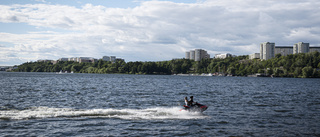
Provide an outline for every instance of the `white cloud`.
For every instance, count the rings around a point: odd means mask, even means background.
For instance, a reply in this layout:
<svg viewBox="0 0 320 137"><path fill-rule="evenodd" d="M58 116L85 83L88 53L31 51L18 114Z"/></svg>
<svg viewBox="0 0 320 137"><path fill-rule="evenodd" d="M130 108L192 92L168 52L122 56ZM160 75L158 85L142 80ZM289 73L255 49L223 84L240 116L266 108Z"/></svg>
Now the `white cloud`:
<svg viewBox="0 0 320 137"><path fill-rule="evenodd" d="M41 2L45 3L47 1L43 0L34 0L37 2Z"/></svg>
<svg viewBox="0 0 320 137"><path fill-rule="evenodd" d="M298 41L308 42L312 45L320 44L320 13L317 11L320 4L317 0L309 0L305 1L295 0L288 0L280 1L268 0L264 1L248 0L243 1L237 0L223 1L211 0L190 4L178 3L163 1L151 1L141 2L141 5L134 8L108 8L104 6L95 6L91 4L86 4L79 8L62 5L36 4L0 6L0 22L11 23L26 23L39 29L39 31L35 31L24 34L20 34L4 32L0 33L0 42L13 43L14 47L2 46L2 58L10 59L3 55L15 55L15 59L19 58L22 61L39 58L57 59L61 57L82 56L90 56L98 58L104 55L114 55L125 58L128 61L142 60L141 61L149 60L153 61L168 60L175 58L184 57L184 52L196 48L202 48L209 51L212 54L227 52L240 55L247 54L254 52L259 52L257 46L262 42L269 41L281 45L292 45Z"/></svg>

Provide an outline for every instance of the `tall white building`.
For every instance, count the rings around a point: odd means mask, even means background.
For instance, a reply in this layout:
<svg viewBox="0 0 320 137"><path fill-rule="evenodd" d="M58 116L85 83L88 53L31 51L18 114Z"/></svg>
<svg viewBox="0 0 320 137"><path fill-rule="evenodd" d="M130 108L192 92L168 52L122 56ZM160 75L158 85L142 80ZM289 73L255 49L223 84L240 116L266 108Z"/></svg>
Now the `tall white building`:
<svg viewBox="0 0 320 137"><path fill-rule="evenodd" d="M275 44L273 43L265 42L260 44L260 59L262 59L266 60L271 58L275 56L275 54L279 54L279 52L282 56L286 56L292 54L303 53L307 53L316 51L320 52L320 47L309 47L309 43L307 43L299 42L293 45L293 47L287 46L275 46ZM248 57L251 59L255 56L257 56L253 54ZM251 57L252 55L252 58Z"/></svg>
<svg viewBox="0 0 320 137"><path fill-rule="evenodd" d="M185 54L185 58L188 59L190 59L190 52L186 52Z"/></svg>
<svg viewBox="0 0 320 137"><path fill-rule="evenodd" d="M207 52L207 51L200 49L195 49L195 61L201 61L201 59L209 59L210 57L210 56Z"/></svg>
<svg viewBox="0 0 320 137"><path fill-rule="evenodd" d="M302 53L308 53L309 51L309 43L297 42L299 43L294 44L293 47L293 54Z"/></svg>
<svg viewBox="0 0 320 137"><path fill-rule="evenodd" d="M206 59L210 58L210 56L207 52L207 51L200 49L197 49L193 50L186 52L185 56L187 56L184 58L193 60L198 61L202 61L200 60L205 58Z"/></svg>
<svg viewBox="0 0 320 137"><path fill-rule="evenodd" d="M275 43L265 42L263 43L261 43L260 46L260 59L268 60L269 59L273 58L275 55Z"/></svg>
<svg viewBox="0 0 320 137"><path fill-rule="evenodd" d="M190 55L189 59L194 60L195 60L195 52L196 51L192 50L190 51Z"/></svg>

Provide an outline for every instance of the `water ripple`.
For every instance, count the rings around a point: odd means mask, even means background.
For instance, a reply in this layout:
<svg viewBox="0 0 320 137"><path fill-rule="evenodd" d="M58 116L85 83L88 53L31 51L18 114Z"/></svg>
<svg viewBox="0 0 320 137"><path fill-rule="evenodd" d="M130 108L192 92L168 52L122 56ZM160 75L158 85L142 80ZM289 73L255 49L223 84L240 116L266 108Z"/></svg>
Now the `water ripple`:
<svg viewBox="0 0 320 137"><path fill-rule="evenodd" d="M59 75L51 73L0 73L0 136L122 136L320 136L320 130L320 90L320 79L266 78L220 77L191 77L169 76L139 75L117 75L75 74ZM195 101L210 106L204 113L191 113L179 111L184 103L183 98L191 95L195 96Z"/></svg>

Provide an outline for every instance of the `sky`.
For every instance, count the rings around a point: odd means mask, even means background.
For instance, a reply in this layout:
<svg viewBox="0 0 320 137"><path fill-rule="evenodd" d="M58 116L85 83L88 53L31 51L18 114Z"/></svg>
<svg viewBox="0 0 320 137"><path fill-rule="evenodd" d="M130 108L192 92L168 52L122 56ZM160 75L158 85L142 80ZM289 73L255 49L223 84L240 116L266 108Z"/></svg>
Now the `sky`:
<svg viewBox="0 0 320 137"><path fill-rule="evenodd" d="M43 59L56 60L60 58L79 57L93 57L99 59L103 56L114 56L125 59L125 61L162 61L185 57L185 52L196 49L206 49L211 56L221 53L230 53L234 55L247 55L260 52L259 45L264 42L273 42L278 46L291 46L296 43L301 42L310 43L310 46L320 46L320 0L224 0L104 0L0 0L0 66L17 65L27 62Z"/></svg>

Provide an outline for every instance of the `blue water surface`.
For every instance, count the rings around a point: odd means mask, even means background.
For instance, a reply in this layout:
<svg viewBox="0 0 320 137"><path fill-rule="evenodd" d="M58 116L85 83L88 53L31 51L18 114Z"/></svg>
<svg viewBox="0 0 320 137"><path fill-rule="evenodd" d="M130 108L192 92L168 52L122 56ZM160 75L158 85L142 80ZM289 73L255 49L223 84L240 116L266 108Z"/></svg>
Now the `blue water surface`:
<svg viewBox="0 0 320 137"><path fill-rule="evenodd" d="M44 73L12 73L0 72L0 136L320 136L320 79L272 78L226 77L147 75L94 74L66 74ZM194 96L194 101L207 105L208 109L202 113L181 111L185 96Z"/></svg>

